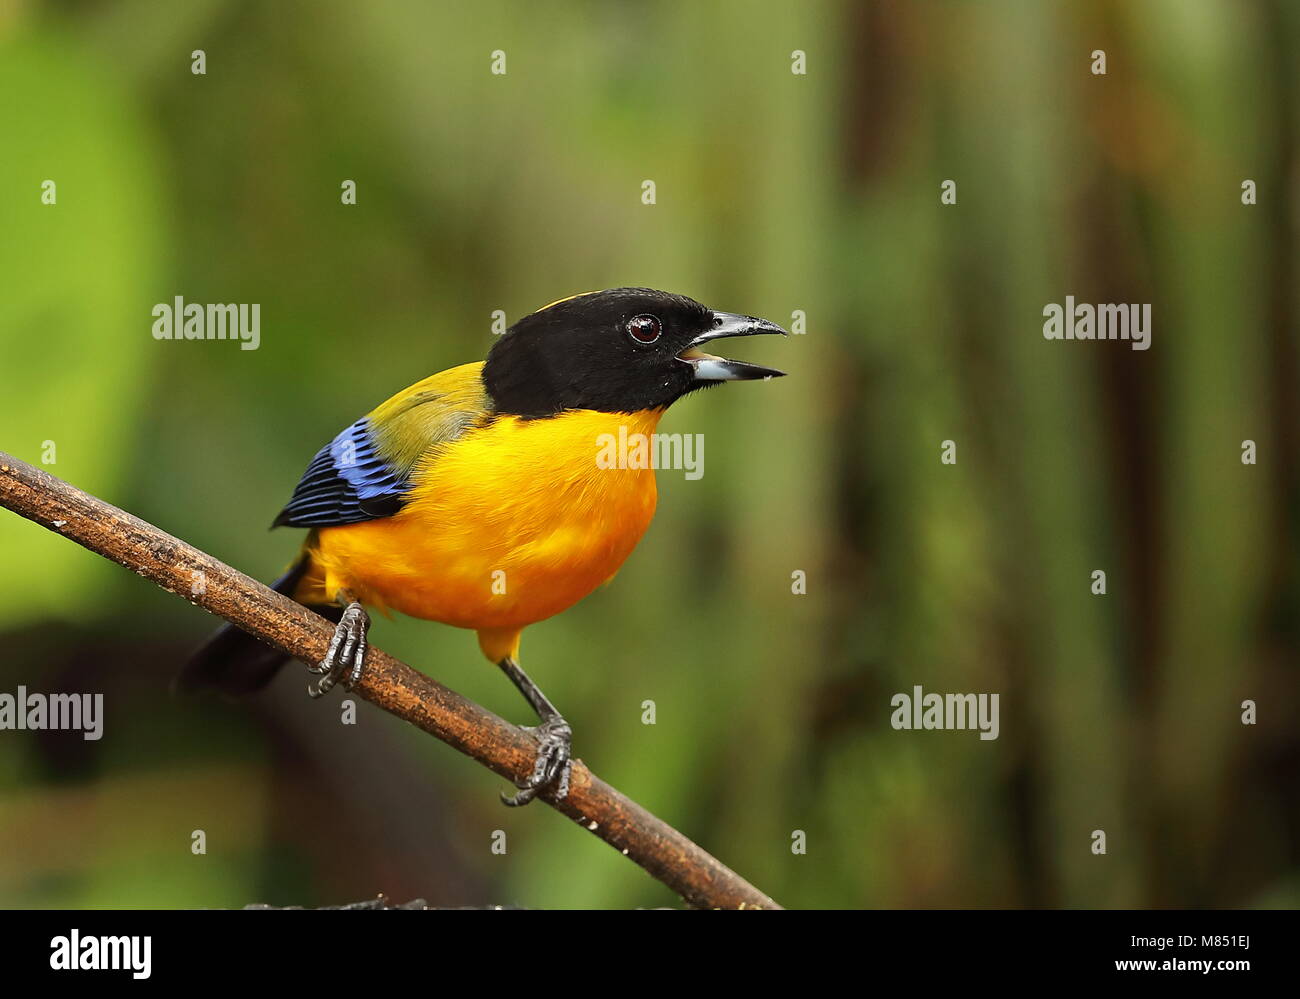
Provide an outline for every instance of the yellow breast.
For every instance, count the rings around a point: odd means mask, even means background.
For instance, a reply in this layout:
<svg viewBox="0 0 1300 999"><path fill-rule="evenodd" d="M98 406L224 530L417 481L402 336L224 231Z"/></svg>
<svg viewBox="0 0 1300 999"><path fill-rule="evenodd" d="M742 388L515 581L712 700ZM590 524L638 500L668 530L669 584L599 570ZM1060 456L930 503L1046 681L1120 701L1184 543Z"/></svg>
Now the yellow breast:
<svg viewBox="0 0 1300 999"><path fill-rule="evenodd" d="M319 530L312 548L317 583L328 595L347 588L364 602L418 617L482 631L512 632L564 610L613 576L649 526L657 502L653 469L608 467L609 441L654 432L661 411L624 414L577 411L537 421L501 416L444 448L417 470L410 501L394 517Z"/></svg>

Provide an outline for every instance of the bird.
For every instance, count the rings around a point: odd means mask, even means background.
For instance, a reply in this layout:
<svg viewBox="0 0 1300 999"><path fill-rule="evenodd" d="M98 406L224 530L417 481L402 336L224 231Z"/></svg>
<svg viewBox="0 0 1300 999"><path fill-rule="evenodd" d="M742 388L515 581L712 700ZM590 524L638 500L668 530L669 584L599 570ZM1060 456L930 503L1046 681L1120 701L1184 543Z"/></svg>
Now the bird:
<svg viewBox="0 0 1300 999"><path fill-rule="evenodd" d="M667 407L692 392L732 381L772 379L785 372L708 353L703 347L723 338L789 333L768 319L712 309L687 296L647 288L623 287L566 297L520 319L499 336L484 360L448 368L409 386L342 430L315 454L272 526L308 530L292 567L271 587L335 622L335 631L307 692L319 698L342 680L347 690L363 676L370 624L367 607L474 630L483 655L504 672L537 714L535 765L503 803L519 807L549 788L557 801L567 795L572 767L572 726L519 665L522 629L562 612L613 578L651 523L657 497L654 469L645 462L598 461L599 441L652 435ZM178 688L244 695L265 686L289 657L228 623L188 660L176 679Z"/></svg>

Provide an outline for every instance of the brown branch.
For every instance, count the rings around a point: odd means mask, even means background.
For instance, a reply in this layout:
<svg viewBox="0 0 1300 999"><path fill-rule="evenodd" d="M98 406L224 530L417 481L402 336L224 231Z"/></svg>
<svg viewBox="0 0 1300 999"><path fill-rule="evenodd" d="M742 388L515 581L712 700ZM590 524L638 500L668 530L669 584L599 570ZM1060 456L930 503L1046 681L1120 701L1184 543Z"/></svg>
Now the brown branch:
<svg viewBox="0 0 1300 999"><path fill-rule="evenodd" d="M123 566L227 620L305 663L317 663L324 655L334 626L299 604L161 530L7 454L0 452L0 505ZM774 902L677 831L596 777L581 761L574 761L570 791L562 802L543 792L540 798L599 837L679 894L688 905L705 908L781 908ZM365 673L352 692L454 747L512 782L526 777L532 769L536 744L528 734L371 645Z"/></svg>

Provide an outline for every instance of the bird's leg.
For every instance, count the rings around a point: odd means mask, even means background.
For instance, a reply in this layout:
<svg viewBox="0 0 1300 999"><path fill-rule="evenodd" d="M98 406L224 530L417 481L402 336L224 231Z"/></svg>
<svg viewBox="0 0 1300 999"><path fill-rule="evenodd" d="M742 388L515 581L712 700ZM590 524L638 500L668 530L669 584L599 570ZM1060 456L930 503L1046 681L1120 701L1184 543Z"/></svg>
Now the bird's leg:
<svg viewBox="0 0 1300 999"><path fill-rule="evenodd" d="M572 733L569 724L528 676L514 659L508 657L497 663L537 713L541 723L534 728L527 728L538 740L538 751L533 772L520 786L520 791L512 796L502 795L503 804L513 807L527 804L545 787L555 784L557 800L567 796L572 769L571 754Z"/></svg>
<svg viewBox="0 0 1300 999"><path fill-rule="evenodd" d="M345 591L339 594L340 602L346 602L346 606L337 624L325 657L316 667L308 667L312 673L322 675L322 679L308 685L308 693L313 699L328 693L347 672L348 676L344 689L350 689L362 676L367 645L367 633L370 623L369 617L363 606Z"/></svg>

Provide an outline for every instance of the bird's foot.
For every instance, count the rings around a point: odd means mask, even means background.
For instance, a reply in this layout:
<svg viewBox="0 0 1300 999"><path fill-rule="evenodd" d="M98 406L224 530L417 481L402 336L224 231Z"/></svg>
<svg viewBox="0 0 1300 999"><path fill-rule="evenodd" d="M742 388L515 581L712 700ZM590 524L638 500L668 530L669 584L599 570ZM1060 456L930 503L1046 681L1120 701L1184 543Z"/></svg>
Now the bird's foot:
<svg viewBox="0 0 1300 999"><path fill-rule="evenodd" d="M308 694L314 698L320 697L327 693L347 674L345 689L350 689L361 678L367 647L367 632L370 622L369 616L359 602L354 601L346 607L336 627L325 657L316 667L309 667L311 672L323 676L320 680L308 685Z"/></svg>
<svg viewBox="0 0 1300 999"><path fill-rule="evenodd" d="M554 786L556 799L563 799L568 792L572 768L571 751L572 731L566 720L557 714L543 721L536 727L525 727L526 731L533 733L538 741L538 751L533 771L529 778L519 785L520 791L512 796L501 793L503 804L512 807L522 806L530 802L545 788Z"/></svg>

